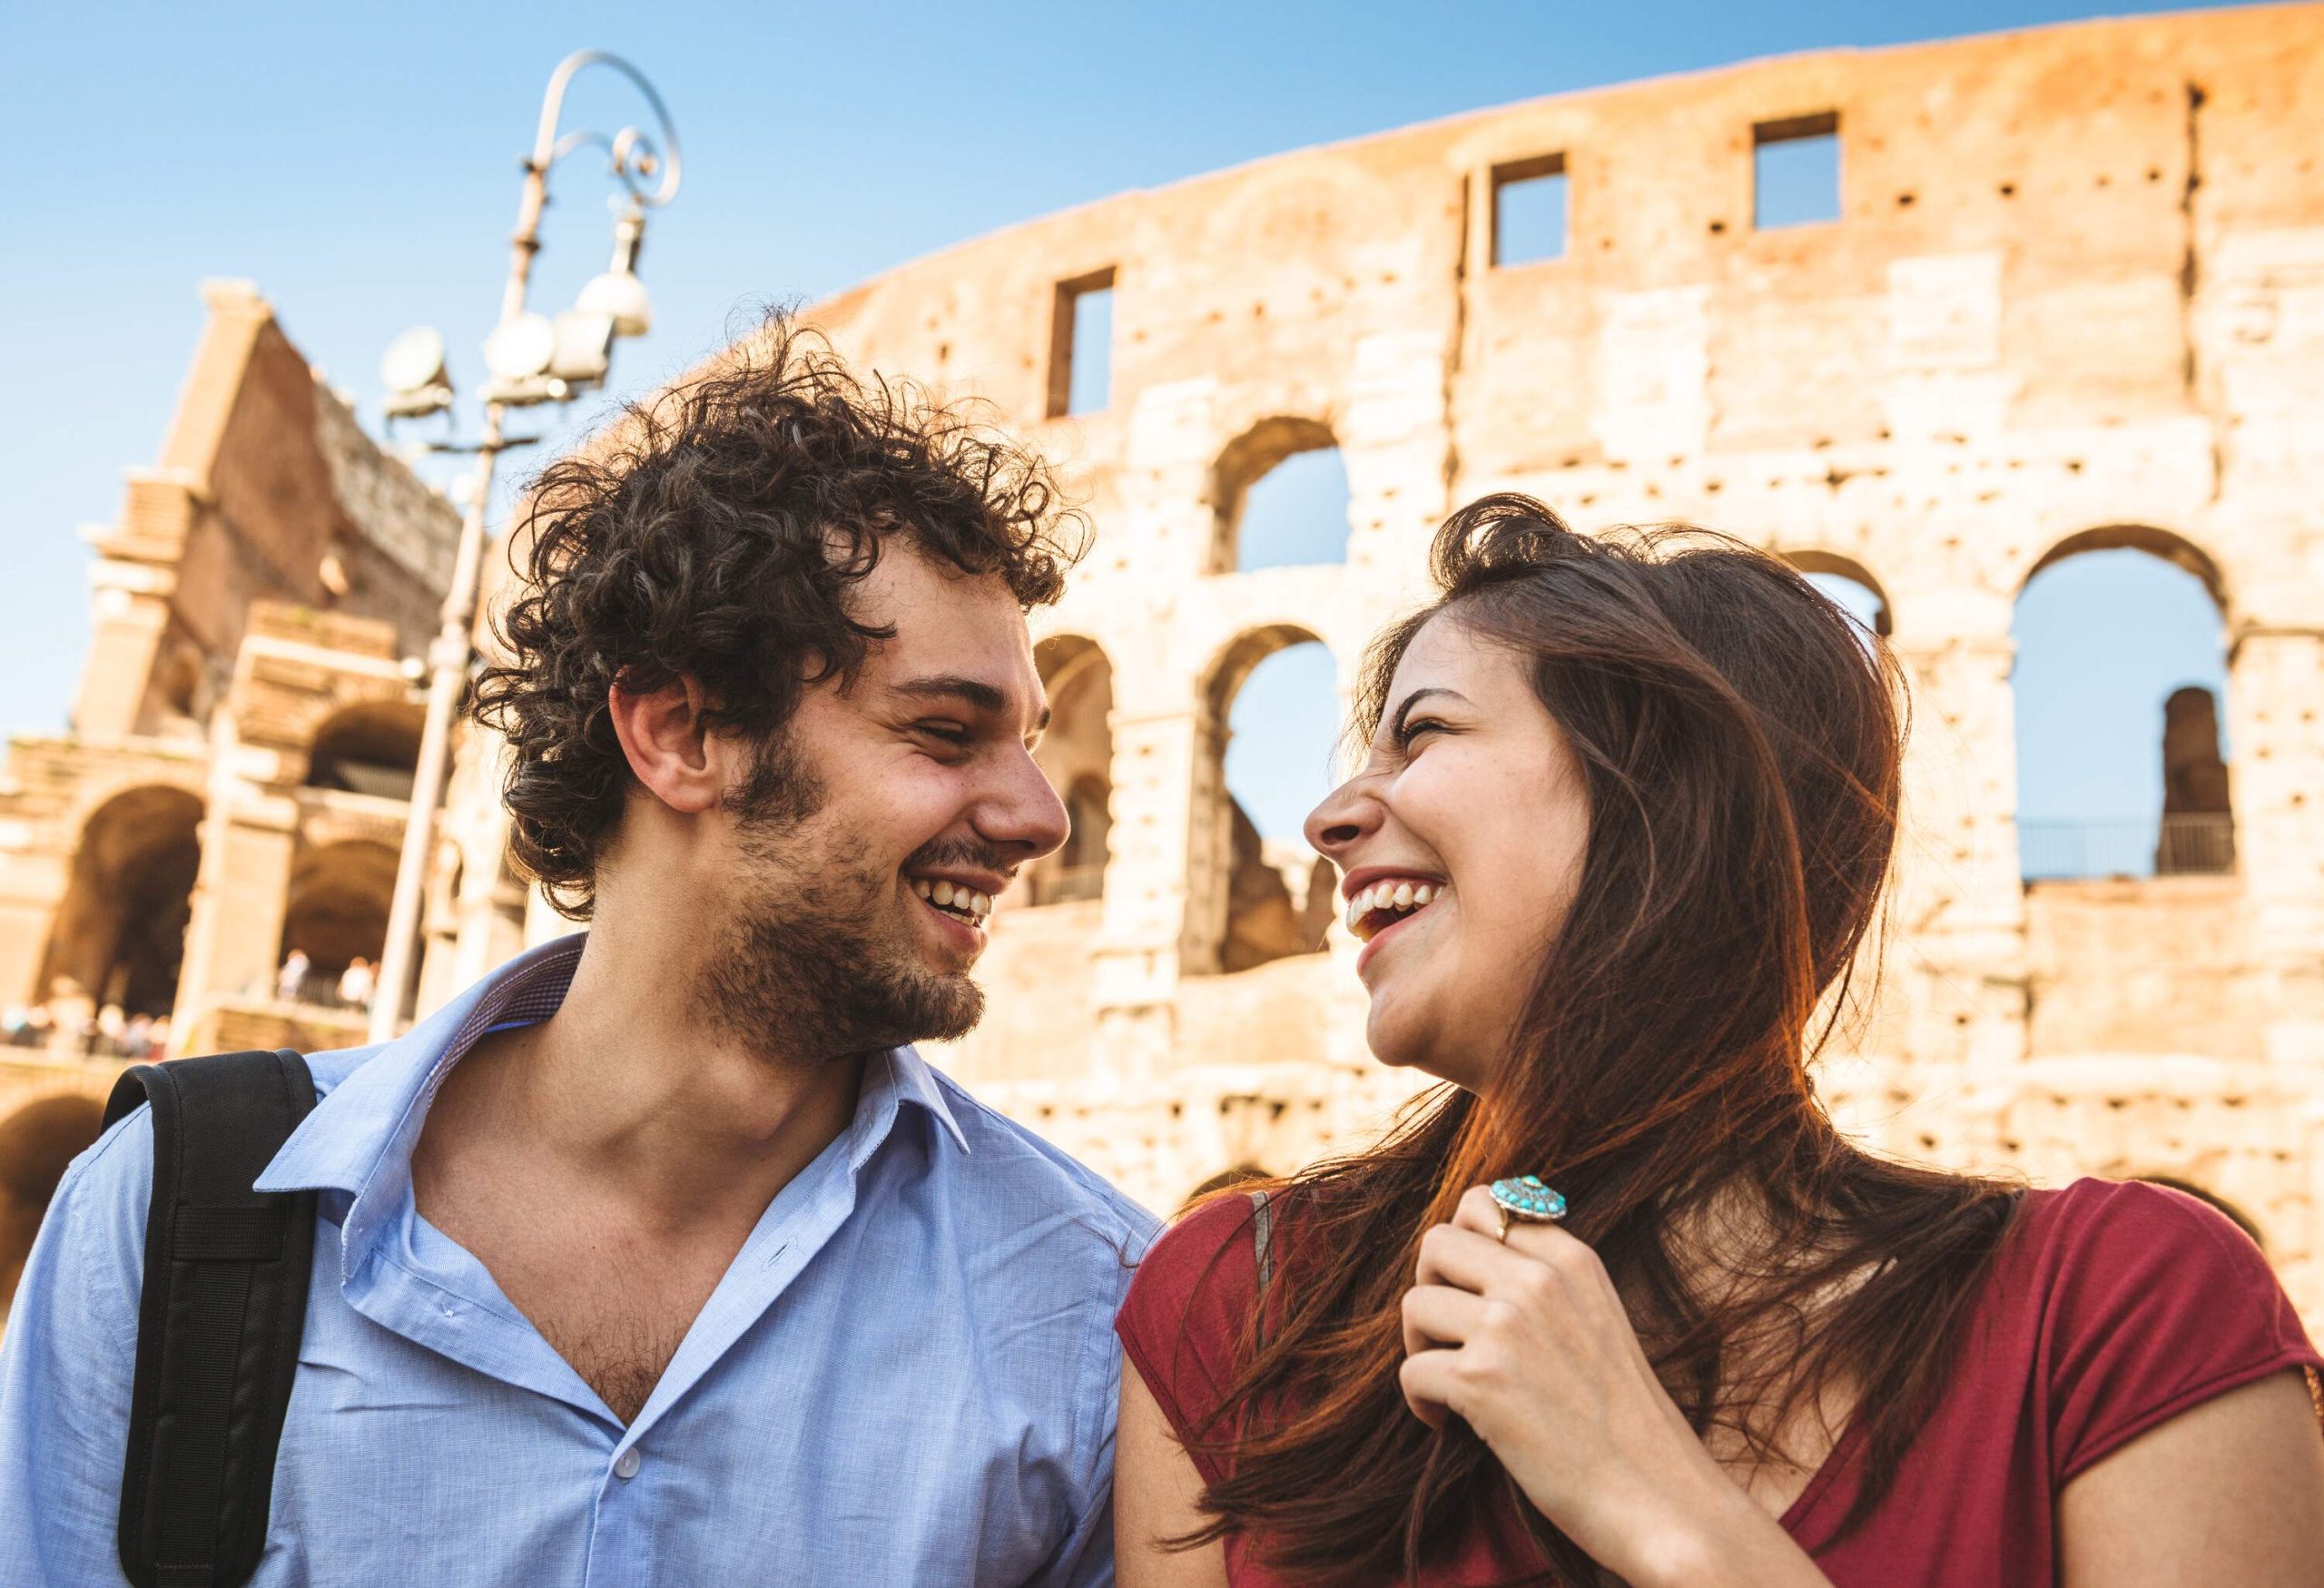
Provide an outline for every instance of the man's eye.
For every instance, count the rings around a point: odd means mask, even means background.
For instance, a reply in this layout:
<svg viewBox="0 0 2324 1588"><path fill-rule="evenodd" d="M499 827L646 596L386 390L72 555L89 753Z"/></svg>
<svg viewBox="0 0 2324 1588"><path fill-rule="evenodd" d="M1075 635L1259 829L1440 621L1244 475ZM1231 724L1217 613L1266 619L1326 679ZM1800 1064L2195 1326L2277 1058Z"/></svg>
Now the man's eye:
<svg viewBox="0 0 2324 1588"><path fill-rule="evenodd" d="M957 724L939 722L924 722L914 725L913 731L939 741L955 748L966 748L970 743L971 735L966 728Z"/></svg>

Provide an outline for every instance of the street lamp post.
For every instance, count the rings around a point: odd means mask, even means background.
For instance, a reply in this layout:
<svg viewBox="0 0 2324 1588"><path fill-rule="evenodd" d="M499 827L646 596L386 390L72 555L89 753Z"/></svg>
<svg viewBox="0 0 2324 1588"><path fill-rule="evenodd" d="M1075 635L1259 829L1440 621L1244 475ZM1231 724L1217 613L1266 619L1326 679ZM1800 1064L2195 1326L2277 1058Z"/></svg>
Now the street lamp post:
<svg viewBox="0 0 2324 1588"><path fill-rule="evenodd" d="M488 371L482 430L473 444L438 444L438 450L473 452L476 462L439 631L429 646L427 709L369 1031L374 1043L394 1037L417 977L422 902L448 763L452 725L468 685L490 492L497 453L533 439L506 435L507 410L549 401L566 401L606 379L614 338L645 333L650 304L634 270L647 210L667 204L680 183L680 158L675 133L655 89L632 64L602 51L582 51L562 60L551 75L525 179L499 321L484 346ZM566 155L590 144L605 149L625 193L615 220L613 265L585 286L575 306L552 321L526 308L550 169ZM645 97L656 118L658 143L629 126L611 137L587 130L558 134L566 88L580 71L600 64L626 76ZM440 411L453 400L439 337L423 329L399 337L383 361L390 420Z"/></svg>

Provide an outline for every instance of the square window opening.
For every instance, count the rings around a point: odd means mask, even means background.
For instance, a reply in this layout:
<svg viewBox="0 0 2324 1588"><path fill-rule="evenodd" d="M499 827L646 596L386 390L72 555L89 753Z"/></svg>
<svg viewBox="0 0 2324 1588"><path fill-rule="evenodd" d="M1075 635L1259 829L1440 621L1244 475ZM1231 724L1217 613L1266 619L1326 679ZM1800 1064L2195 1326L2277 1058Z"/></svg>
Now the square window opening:
<svg viewBox="0 0 2324 1588"><path fill-rule="evenodd" d="M1836 222L1840 218L1840 147L1837 112L1825 112L1757 123L1754 127L1754 227L1766 230Z"/></svg>
<svg viewBox="0 0 2324 1588"><path fill-rule="evenodd" d="M1102 411L1110 402L1114 268L1108 268L1059 282L1055 289L1047 414L1051 418Z"/></svg>
<svg viewBox="0 0 2324 1588"><path fill-rule="evenodd" d="M1492 170L1491 264L1495 269L1562 258L1567 250L1568 192L1565 156L1561 153L1497 165Z"/></svg>

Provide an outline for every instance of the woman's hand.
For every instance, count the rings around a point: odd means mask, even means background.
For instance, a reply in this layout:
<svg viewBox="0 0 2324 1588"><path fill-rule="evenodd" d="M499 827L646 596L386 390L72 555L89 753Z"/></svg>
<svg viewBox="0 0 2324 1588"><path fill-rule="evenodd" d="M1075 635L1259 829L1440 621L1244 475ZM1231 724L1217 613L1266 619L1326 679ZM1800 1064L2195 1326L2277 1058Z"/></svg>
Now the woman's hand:
<svg viewBox="0 0 2324 1588"><path fill-rule="evenodd" d="M1538 1509L1601 1564L1640 1588L1669 1583L1827 1583L1812 1562L1714 1461L1654 1376L1616 1289L1593 1249L1553 1225L1512 1221L1505 1245L1496 1238L1500 1216L1485 1188L1465 1193L1452 1223L1431 1228L1423 1240L1415 1286L1403 1297L1403 1394L1414 1414L1435 1427L1457 1414L1482 1438Z"/></svg>

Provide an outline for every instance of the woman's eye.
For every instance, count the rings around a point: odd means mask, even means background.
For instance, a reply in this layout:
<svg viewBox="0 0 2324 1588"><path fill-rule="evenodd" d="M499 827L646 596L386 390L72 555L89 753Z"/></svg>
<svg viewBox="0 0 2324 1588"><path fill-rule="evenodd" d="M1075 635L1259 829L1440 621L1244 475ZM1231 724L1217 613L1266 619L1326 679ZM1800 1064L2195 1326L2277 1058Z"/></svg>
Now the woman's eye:
<svg viewBox="0 0 2324 1588"><path fill-rule="evenodd" d="M1407 721L1396 730L1395 739L1400 747L1408 749L1418 736L1429 731L1443 731L1444 725L1433 719L1419 718Z"/></svg>

